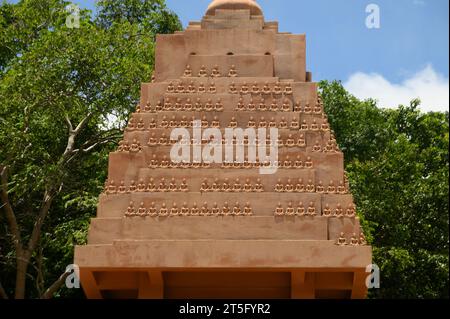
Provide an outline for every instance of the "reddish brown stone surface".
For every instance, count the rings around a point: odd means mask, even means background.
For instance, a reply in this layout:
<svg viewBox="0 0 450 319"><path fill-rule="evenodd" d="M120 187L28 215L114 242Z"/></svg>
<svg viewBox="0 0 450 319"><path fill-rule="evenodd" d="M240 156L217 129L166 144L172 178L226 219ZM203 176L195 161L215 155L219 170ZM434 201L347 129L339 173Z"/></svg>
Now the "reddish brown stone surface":
<svg viewBox="0 0 450 319"><path fill-rule="evenodd" d="M308 82L305 58L305 36L278 32L277 22L265 22L260 7L252 0L214 0L202 21L191 23L185 31L157 37L156 54L156 67L152 83L142 83L141 102L132 118L117 151L110 154L108 180L99 201L97 217L92 220L87 245L75 247L75 262L80 268L82 286L88 298L364 298L367 294L365 269L371 262L371 247L366 245L345 176L343 154L338 148L317 93L317 83ZM235 125L244 129L248 127L277 127L279 131L279 169L274 175L260 175L258 164L246 163L229 166L218 164L172 164L170 158L172 128L185 126L192 131L192 119L202 120L204 127L226 128Z"/></svg>

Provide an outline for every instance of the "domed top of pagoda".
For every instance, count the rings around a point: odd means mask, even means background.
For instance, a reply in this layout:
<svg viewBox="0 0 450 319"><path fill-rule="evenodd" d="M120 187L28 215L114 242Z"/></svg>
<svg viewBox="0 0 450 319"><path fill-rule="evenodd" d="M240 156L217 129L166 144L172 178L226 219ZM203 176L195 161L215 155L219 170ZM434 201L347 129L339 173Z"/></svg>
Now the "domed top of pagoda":
<svg viewBox="0 0 450 319"><path fill-rule="evenodd" d="M214 0L208 7L206 14L209 15L214 15L216 9L230 9L234 10L243 9L250 9L251 15L263 15L262 10L255 0Z"/></svg>

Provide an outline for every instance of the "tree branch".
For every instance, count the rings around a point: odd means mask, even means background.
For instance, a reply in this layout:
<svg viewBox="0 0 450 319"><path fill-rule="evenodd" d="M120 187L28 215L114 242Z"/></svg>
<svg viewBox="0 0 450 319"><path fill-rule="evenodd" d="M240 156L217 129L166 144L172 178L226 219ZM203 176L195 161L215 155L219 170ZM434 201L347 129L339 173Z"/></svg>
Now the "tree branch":
<svg viewBox="0 0 450 319"><path fill-rule="evenodd" d="M0 284L0 298L5 299L9 299L8 296L5 291L1 283Z"/></svg>
<svg viewBox="0 0 450 319"><path fill-rule="evenodd" d="M22 243L20 229L18 225L17 220L10 202L7 190L8 186L7 185L8 180L7 167L0 165L0 198L3 203L0 207L3 207L5 212L9 227L11 232L14 245L16 249L16 253L20 253L23 248Z"/></svg>
<svg viewBox="0 0 450 319"><path fill-rule="evenodd" d="M61 287L65 282L65 281L70 274L70 272L66 272L60 276L57 281L54 282L45 292L40 298L43 299L49 299L53 297L54 293L56 293Z"/></svg>

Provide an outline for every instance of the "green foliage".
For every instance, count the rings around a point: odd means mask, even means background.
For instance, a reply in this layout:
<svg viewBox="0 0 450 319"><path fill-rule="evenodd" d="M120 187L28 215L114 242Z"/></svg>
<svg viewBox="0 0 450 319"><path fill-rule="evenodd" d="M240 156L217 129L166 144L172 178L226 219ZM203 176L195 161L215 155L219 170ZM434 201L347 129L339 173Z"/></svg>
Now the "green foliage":
<svg viewBox="0 0 450 319"><path fill-rule="evenodd" d="M34 253L27 277L27 297L37 297L65 271L66 266L73 262L73 245L84 243L90 217L94 216L98 196L106 178L108 154L121 136L124 125L139 100L140 83L149 81L153 69L155 32L171 33L182 28L178 18L165 7L164 1L157 0L139 1L99 1L98 16L94 17L89 11L81 11L80 28L69 29L65 24L67 15L66 6L69 2L58 0L24 0L14 4L1 3L0 11L0 163L9 167L9 195L25 242L29 239L43 198L44 191L49 190L57 193L43 228L38 248ZM8 294L13 295L15 276L15 254L3 210L0 215L0 280ZM85 119L86 124L75 140L72 152L65 152L69 145L69 125L74 129ZM81 292L61 290L62 296L75 296ZM114 10L123 10L128 18L124 20L120 14L112 14ZM42 285L38 285L40 275L44 277Z"/></svg>
<svg viewBox="0 0 450 319"><path fill-rule="evenodd" d="M410 106L401 106L395 110L378 109L374 100L361 101L350 95L339 82L324 82L320 84L326 110L332 127L335 130L338 142L345 153L346 167L357 206L362 219L362 224L374 249L374 262L380 266L382 279L380 290L370 292L372 297L383 298L431 298L448 297L449 283L449 259L448 255L449 243L449 183L449 159L448 155L449 139L449 122L448 113L422 113L417 109L421 102L417 100L412 101Z"/></svg>

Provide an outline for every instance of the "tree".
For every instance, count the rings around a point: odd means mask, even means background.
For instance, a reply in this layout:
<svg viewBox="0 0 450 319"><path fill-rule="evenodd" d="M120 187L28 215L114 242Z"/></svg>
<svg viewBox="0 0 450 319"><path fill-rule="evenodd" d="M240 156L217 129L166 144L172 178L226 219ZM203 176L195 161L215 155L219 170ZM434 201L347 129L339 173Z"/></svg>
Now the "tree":
<svg viewBox="0 0 450 319"><path fill-rule="evenodd" d="M449 159L448 155L449 139L449 122L448 113L423 113L418 110L421 101L415 100L408 106L400 106L394 110L379 109L374 100L360 101L346 92L339 82L322 82L320 86L326 109L332 128L336 131L337 140L344 152L352 191L366 232L374 248L374 262L380 266L382 279L380 290L372 292L372 297L385 298L431 298L448 297L449 281L449 259L448 255L449 243L449 198Z"/></svg>
<svg viewBox="0 0 450 319"><path fill-rule="evenodd" d="M0 7L0 25L6 21L15 21L2 34L5 45L0 50L10 52L2 62L0 81L0 145L1 207L4 214L0 217L8 226L0 231L0 245L6 253L1 261L7 269L15 268L14 298L23 298L27 296L26 284L29 276L36 285L36 291L27 295L47 298L55 289L45 292L45 263L44 248L51 247L49 240L48 215L52 217L50 223L57 231L72 224L86 226L96 199L92 194L98 194L108 152L121 136L126 120L138 101L139 95L139 84L149 80L153 67L154 40L155 36L150 26L163 33L173 32L181 27L178 18L166 8L163 1L146 1L149 7L142 12L138 1L100 1L98 16L93 18L88 11L81 11L81 26L77 29L69 29L64 22L66 2L54 0L31 0L12 5L3 3ZM113 4L120 3L122 9L133 13L133 19L125 19L109 14L105 11ZM66 208L75 206L79 215L65 216ZM99 173L92 174L92 169L98 169L100 163L103 168ZM0 294L6 296L12 292L0 288ZM58 275L53 279L60 283L63 278ZM64 272L65 266L61 266L59 273ZM30 23L28 17L34 17ZM89 177L84 171L94 176ZM23 37L16 38L17 33ZM8 280L2 276L0 280Z"/></svg>

